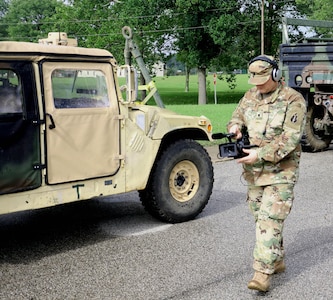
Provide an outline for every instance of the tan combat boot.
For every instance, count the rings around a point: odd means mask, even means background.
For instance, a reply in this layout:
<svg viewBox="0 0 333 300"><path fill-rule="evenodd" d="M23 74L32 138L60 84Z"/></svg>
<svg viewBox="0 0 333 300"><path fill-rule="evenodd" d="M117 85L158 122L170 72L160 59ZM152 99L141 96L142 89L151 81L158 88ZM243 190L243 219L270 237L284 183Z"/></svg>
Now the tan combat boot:
<svg viewBox="0 0 333 300"><path fill-rule="evenodd" d="M270 275L256 271L253 278L248 284L248 288L264 292L266 292L269 290L270 286Z"/></svg>
<svg viewBox="0 0 333 300"><path fill-rule="evenodd" d="M285 271L286 267L284 261L285 260L283 260L276 262L274 265L274 274L279 273L281 273Z"/></svg>

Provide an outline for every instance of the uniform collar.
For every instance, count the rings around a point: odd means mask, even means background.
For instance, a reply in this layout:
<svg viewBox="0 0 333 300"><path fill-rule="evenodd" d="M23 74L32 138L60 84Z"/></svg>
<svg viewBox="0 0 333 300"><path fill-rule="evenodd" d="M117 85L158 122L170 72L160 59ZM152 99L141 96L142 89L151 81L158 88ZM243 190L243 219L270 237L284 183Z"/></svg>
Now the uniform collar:
<svg viewBox="0 0 333 300"><path fill-rule="evenodd" d="M261 103L264 104L274 103L277 99L281 90L282 90L282 85L283 84L279 83L276 89L273 91L267 94L262 94L257 91L256 93L257 95L257 99L263 102Z"/></svg>

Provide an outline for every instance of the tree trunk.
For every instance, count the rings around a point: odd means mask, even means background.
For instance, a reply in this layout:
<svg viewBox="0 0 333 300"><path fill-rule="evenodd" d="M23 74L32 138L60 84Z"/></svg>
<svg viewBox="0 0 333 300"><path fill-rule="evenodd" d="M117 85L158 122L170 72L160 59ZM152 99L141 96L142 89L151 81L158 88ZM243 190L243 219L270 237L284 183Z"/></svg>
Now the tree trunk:
<svg viewBox="0 0 333 300"><path fill-rule="evenodd" d="M185 66L185 73L186 77L185 86L185 92L189 92L189 82L190 70L187 66L186 64Z"/></svg>
<svg viewBox="0 0 333 300"><path fill-rule="evenodd" d="M199 67L198 70L198 104L205 104L207 103L206 84L206 67Z"/></svg>

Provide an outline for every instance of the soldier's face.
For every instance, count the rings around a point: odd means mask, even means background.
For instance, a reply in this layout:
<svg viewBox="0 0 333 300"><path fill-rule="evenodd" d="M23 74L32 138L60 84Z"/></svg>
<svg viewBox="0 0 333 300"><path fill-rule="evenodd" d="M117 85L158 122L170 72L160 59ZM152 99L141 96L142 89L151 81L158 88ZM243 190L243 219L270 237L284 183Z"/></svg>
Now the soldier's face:
<svg viewBox="0 0 333 300"><path fill-rule="evenodd" d="M256 86L258 90L261 94L266 94L271 92L275 90L278 86L278 82L273 81L273 79L272 78L268 78L270 79L265 83L261 85L256 85Z"/></svg>

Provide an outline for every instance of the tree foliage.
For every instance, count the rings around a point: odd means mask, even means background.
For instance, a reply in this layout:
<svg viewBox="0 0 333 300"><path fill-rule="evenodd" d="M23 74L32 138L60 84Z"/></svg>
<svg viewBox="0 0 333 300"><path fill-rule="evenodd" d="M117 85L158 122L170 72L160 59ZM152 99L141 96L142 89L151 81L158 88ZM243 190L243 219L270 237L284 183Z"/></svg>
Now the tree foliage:
<svg viewBox="0 0 333 300"><path fill-rule="evenodd" d="M56 0L12 0L8 2L4 1L7 6L6 11L2 19L3 24L5 24L6 30L10 38L15 38L15 40L30 41L36 42L38 38L47 37L48 33L53 30L53 24L48 21L56 14L56 8L64 4Z"/></svg>
<svg viewBox="0 0 333 300"><path fill-rule="evenodd" d="M207 69L221 71L225 74L232 74L234 69L246 69L248 60L261 53L261 10L264 3L264 53L275 55L281 42L281 18L286 15L291 16L304 16L312 19L333 20L333 13L331 6L332 0L231 0L227 1L221 0L120 0L62 0L0 0L0 38L33 41L46 36L49 31L66 31L70 37L77 37L79 46L103 48L111 51L120 63L123 63L123 51L125 41L121 33L122 27L126 25L132 27L136 41L149 68L158 60L165 61L168 57L176 52L178 60L182 61L189 68L197 68L201 74L199 82L199 103L205 103L205 75ZM232 75L228 80L232 81Z"/></svg>
<svg viewBox="0 0 333 300"><path fill-rule="evenodd" d="M7 30L8 25L5 22L4 17L6 16L8 9L9 4L9 0L0 0L0 38L7 38L8 35Z"/></svg>
<svg viewBox="0 0 333 300"><path fill-rule="evenodd" d="M211 60L220 54L220 46L214 42L213 38L209 32L209 24L211 19L219 15L218 1L209 0L205 1L195 0L176 0L174 11L179 16L176 22L175 21L177 32L177 40L176 44L179 50L178 58L182 61L189 67L197 67L198 71L199 94L198 99L198 104L204 104L207 102L206 89L206 69L211 65Z"/></svg>
<svg viewBox="0 0 333 300"><path fill-rule="evenodd" d="M316 20L323 20L332 21L333 17L332 0L296 0L296 4L298 8L298 10L308 18Z"/></svg>
<svg viewBox="0 0 333 300"><path fill-rule="evenodd" d="M65 2L67 4L58 8L56 13L53 17L53 23L62 31L67 32L69 36L73 36L77 38L79 46L86 47L91 47L109 49L112 42L113 33L109 30L111 26L109 16L110 4L109 0L94 1L90 0L70 0Z"/></svg>
<svg viewBox="0 0 333 300"><path fill-rule="evenodd" d="M316 20L332 21L333 17L332 0L296 0L297 7L300 12L304 16L309 19ZM314 34L316 33L325 37L333 38L333 28L314 28Z"/></svg>

